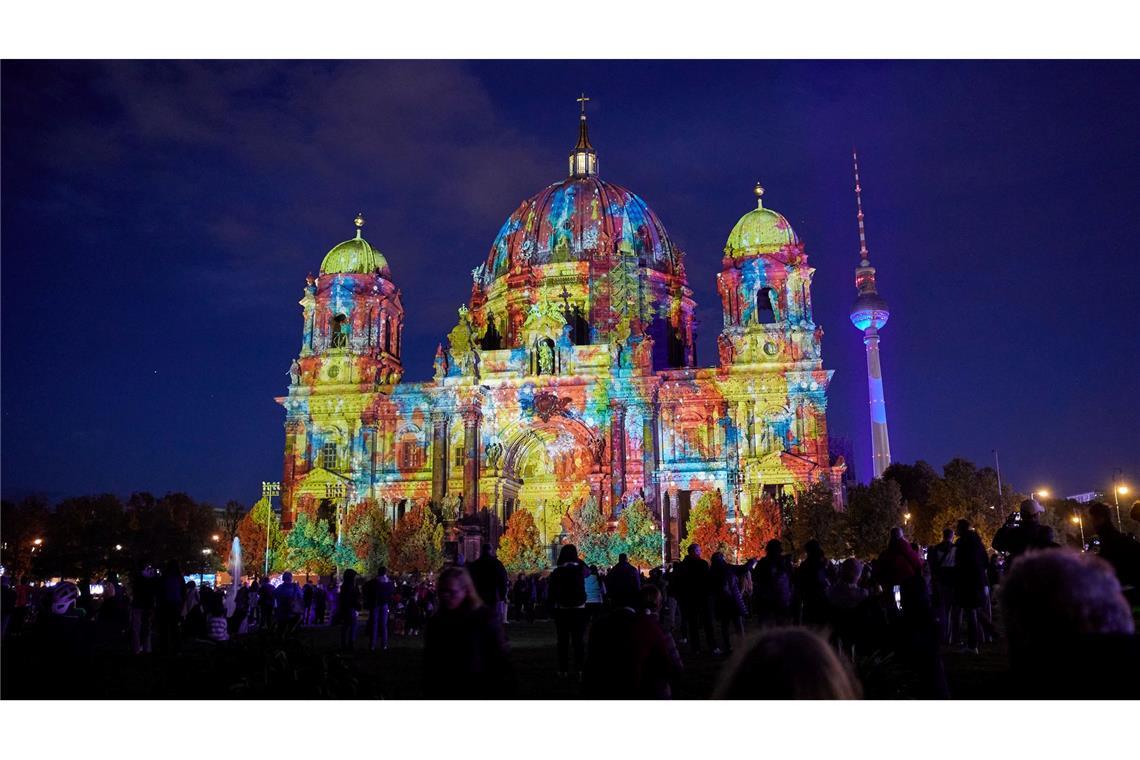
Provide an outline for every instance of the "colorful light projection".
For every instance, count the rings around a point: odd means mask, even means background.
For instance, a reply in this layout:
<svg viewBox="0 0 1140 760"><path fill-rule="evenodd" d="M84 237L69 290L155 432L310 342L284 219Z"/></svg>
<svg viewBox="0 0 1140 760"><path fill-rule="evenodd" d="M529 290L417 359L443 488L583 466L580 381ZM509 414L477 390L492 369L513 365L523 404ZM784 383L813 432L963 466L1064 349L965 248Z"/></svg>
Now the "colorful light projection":
<svg viewBox="0 0 1140 760"><path fill-rule="evenodd" d="M821 481L838 486L845 464L828 460L826 405L831 372L821 367L821 329L813 322L810 295L812 273L802 244L784 217L760 204L741 219L730 236L717 280L724 313L718 367L696 368L693 301L680 252L653 211L636 194L596 177L597 163L583 116L569 176L522 203L503 226L484 264L474 270L471 296L435 357L434 379L424 383L401 383L400 345L405 313L386 260L361 237L362 217L357 218L357 236L329 251L318 278L310 278L302 301L305 337L291 371L289 394L277 400L287 409L283 517L365 503L380 505L395 522L414 505L430 502L448 518L484 516L493 534L517 508L530 510L548 542L559 540L567 513L590 498L613 520L633 500L642 497L658 520L666 520L670 554L678 553L688 509L703 492L722 491L730 520L736 520L760 499ZM345 484L344 504L329 503L330 483Z"/></svg>

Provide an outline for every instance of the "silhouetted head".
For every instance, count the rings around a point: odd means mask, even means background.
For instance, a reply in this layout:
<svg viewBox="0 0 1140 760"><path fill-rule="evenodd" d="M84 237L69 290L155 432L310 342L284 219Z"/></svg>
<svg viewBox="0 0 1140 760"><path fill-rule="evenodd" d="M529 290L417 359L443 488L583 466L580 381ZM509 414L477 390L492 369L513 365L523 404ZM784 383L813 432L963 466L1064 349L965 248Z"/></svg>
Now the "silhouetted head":
<svg viewBox="0 0 1140 760"><path fill-rule="evenodd" d="M765 629L745 644L734 658L725 665L713 699L858 699L861 695L861 687L846 663L824 639L809 629L796 627L776 627Z"/></svg>
<svg viewBox="0 0 1140 760"><path fill-rule="evenodd" d="M1098 532L1103 529L1112 527L1112 513L1108 505L1101 502L1095 502L1090 505L1088 510L1091 524L1094 530Z"/></svg>
<svg viewBox="0 0 1140 760"><path fill-rule="evenodd" d="M778 539L771 539L766 543L765 550L766 555L773 557L779 557L782 553L782 542Z"/></svg>
<svg viewBox="0 0 1140 760"><path fill-rule="evenodd" d="M559 565L578 561L578 555L576 547L572 544L567 544L562 546L559 552L557 564Z"/></svg>
<svg viewBox="0 0 1140 760"><path fill-rule="evenodd" d="M620 553L618 559L618 564L624 564L628 562L628 555L625 553Z"/></svg>
<svg viewBox="0 0 1140 760"><path fill-rule="evenodd" d="M699 558L701 555L701 549L699 545L695 543L689 545L688 550L688 556L693 556Z"/></svg>
<svg viewBox="0 0 1140 760"><path fill-rule="evenodd" d="M825 559L825 554L819 541L815 539L811 539L805 544L804 549L806 557L812 559Z"/></svg>
<svg viewBox="0 0 1140 760"><path fill-rule="evenodd" d="M282 578L282 583L291 583L293 577L291 571L285 571L282 575L281 580Z"/></svg>
<svg viewBox="0 0 1140 760"><path fill-rule="evenodd" d="M948 542L952 541L955 532L951 529L947 528L942 530L942 539L944 542Z"/></svg>
<svg viewBox="0 0 1140 760"><path fill-rule="evenodd" d="M1042 505L1033 498L1029 498L1022 501L1019 508L1023 521L1036 521L1038 516L1045 511Z"/></svg>
<svg viewBox="0 0 1140 760"><path fill-rule="evenodd" d="M843 582L849 584L856 584L861 575L863 566L859 559L852 557L843 561L840 568L840 577Z"/></svg>
<svg viewBox="0 0 1140 760"><path fill-rule="evenodd" d="M660 611L662 604L662 598L660 590L655 585L645 585L640 591L640 599L642 609L654 614Z"/></svg>
<svg viewBox="0 0 1140 760"><path fill-rule="evenodd" d="M481 556L494 556L494 550L490 543L483 543L481 546Z"/></svg>
<svg viewBox="0 0 1140 760"><path fill-rule="evenodd" d="M471 611L482 607L483 603L476 590L473 582L469 573L465 568L458 566L450 566L441 573L438 584L438 593L441 609L448 611L464 610Z"/></svg>
<svg viewBox="0 0 1140 760"><path fill-rule="evenodd" d="M968 519L959 519L956 524L956 531L958 536L963 536L970 532L971 524Z"/></svg>

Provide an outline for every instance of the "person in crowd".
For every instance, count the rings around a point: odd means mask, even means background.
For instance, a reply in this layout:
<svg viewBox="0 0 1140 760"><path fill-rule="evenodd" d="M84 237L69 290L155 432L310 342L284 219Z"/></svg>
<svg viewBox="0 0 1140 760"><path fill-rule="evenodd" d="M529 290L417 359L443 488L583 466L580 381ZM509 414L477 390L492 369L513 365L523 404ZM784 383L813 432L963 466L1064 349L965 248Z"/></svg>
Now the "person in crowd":
<svg viewBox="0 0 1140 760"><path fill-rule="evenodd" d="M1136 638L1133 614L1110 563L1094 555L1059 548L1026 552L1009 571L1001 586L1000 601L1007 638L1013 697L1043 699L1136 698L1135 684L1140 682L1140 641Z"/></svg>
<svg viewBox="0 0 1140 760"><path fill-rule="evenodd" d="M324 624L326 617L328 602L328 593L323 583L317 583L314 592L314 597L313 624L318 626Z"/></svg>
<svg viewBox="0 0 1140 760"><path fill-rule="evenodd" d="M668 698L671 692L671 683L680 672L667 638L656 619L660 604L660 593L655 587L646 586L647 602L642 610L616 601L592 624L584 667L583 694L589 698L622 699ZM623 601L644 606L640 598L617 597Z"/></svg>
<svg viewBox="0 0 1140 760"><path fill-rule="evenodd" d="M599 614L605 601L606 589L597 566L583 566L584 577L584 587L586 595L586 602L585 607L587 620L591 620Z"/></svg>
<svg viewBox="0 0 1140 760"><path fill-rule="evenodd" d="M784 625L790 622L793 592L792 587L792 572L789 558L783 554L783 547L780 539L770 539L765 546L765 555L755 565L752 572L753 596L753 610L760 625Z"/></svg>
<svg viewBox="0 0 1140 760"><path fill-rule="evenodd" d="M218 643L230 640L229 627L223 597L219 594L211 594L208 599L203 605L205 617L206 633L208 640ZM234 617L239 613L235 608Z"/></svg>
<svg viewBox="0 0 1140 760"><path fill-rule="evenodd" d="M427 621L424 634L424 692L426 697L454 699L507 698L513 693L513 678L508 649L501 625L497 622L495 614L483 603L466 568L454 566L446 569L440 574L438 585L440 605L438 612Z"/></svg>
<svg viewBox="0 0 1140 760"><path fill-rule="evenodd" d="M302 597L304 610L302 615L301 626L312 625L315 586L312 581L311 577L306 577L306 581L302 589L303 595Z"/></svg>
<svg viewBox="0 0 1140 760"><path fill-rule="evenodd" d="M181 649L181 634L182 612L186 592L184 579L177 560L171 559L166 562L159 580L159 590L156 613L159 651L168 655L176 654Z"/></svg>
<svg viewBox="0 0 1140 760"><path fill-rule="evenodd" d="M258 592L258 606L260 625L263 630L269 630L273 627L276 603L275 590L268 577L263 577L260 582L260 586Z"/></svg>
<svg viewBox="0 0 1140 760"><path fill-rule="evenodd" d="M933 604L939 618L943 641L949 643L951 635L951 612L953 597L955 553L953 540L954 531L948 528L942 531L942 541L928 548L927 560L930 576Z"/></svg>
<svg viewBox="0 0 1140 760"><path fill-rule="evenodd" d="M201 594L195 582L191 580L186 582L181 613L182 628L188 638L200 637L205 634L205 617L202 605Z"/></svg>
<svg viewBox="0 0 1140 760"><path fill-rule="evenodd" d="M905 587L912 584L915 578L921 579L923 568L921 559L906 539L902 528L896 526L890 530L887 546L877 559L874 566L878 583L885 591L889 591L895 586Z"/></svg>
<svg viewBox="0 0 1140 760"><path fill-rule="evenodd" d="M341 628L341 649L345 651L352 651L355 647L359 615L362 605L361 593L358 583L357 571L352 568L345 570L342 583L339 604L337 612ZM302 598L302 612L303 610L303 596Z"/></svg>
<svg viewBox="0 0 1140 760"><path fill-rule="evenodd" d="M800 627L767 627L745 644L733 659L726 664L714 693L715 699L859 699L862 690L848 663L818 634L809 629Z"/></svg>
<svg viewBox="0 0 1140 760"><path fill-rule="evenodd" d="M573 649L573 671L580 674L584 657L584 636L586 624L586 568L579 560L576 547L570 543L560 549L557 566L549 578L549 596L556 629L557 639L558 677L566 677L570 672L570 650Z"/></svg>
<svg viewBox="0 0 1140 760"><path fill-rule="evenodd" d="M517 617L525 620L529 623L533 623L535 618L536 584L533 578L520 572L512 588L512 600L515 607Z"/></svg>
<svg viewBox="0 0 1140 760"><path fill-rule="evenodd" d="M681 591L682 613L688 626L688 638L690 650L694 655L701 652L700 633L702 628L705 635L705 640L715 656L722 653L714 640L709 577L711 565L701 557L701 547L694 543L689 546L686 557L682 562L682 587Z"/></svg>
<svg viewBox="0 0 1140 760"><path fill-rule="evenodd" d="M299 623L303 609L303 593L298 584L293 581L292 572L287 571L282 574L281 582L276 589L272 589L273 602L275 613L275 623L281 633L291 633Z"/></svg>
<svg viewBox="0 0 1140 760"><path fill-rule="evenodd" d="M1008 559L1006 566L1007 573L1016 559L1030 549L1048 548L1056 545L1051 539L1047 528L1039 523L1039 516L1044 513L1044 508L1032 497L1021 502L1018 513L1011 515L1004 525L997 530L991 543L994 549L1007 555Z"/></svg>
<svg viewBox="0 0 1140 760"><path fill-rule="evenodd" d="M955 544L955 562L953 574L953 601L966 631L966 647L970 652L977 653L981 637L979 613L985 602L985 591L987 578L988 558L982 541L966 519L960 519L956 526L957 540Z"/></svg>
<svg viewBox="0 0 1140 760"><path fill-rule="evenodd" d="M805 557L795 571L795 587L798 600L799 620L805 625L825 625L828 620L827 592L829 584L827 579L828 561L819 540L811 539L804 545Z"/></svg>
<svg viewBox="0 0 1140 760"><path fill-rule="evenodd" d="M157 593L157 580L155 570L149 563L141 562L130 577L131 594L130 611L130 620L132 651L135 655L152 652L152 633Z"/></svg>
<svg viewBox="0 0 1140 760"><path fill-rule="evenodd" d="M509 586L509 577L503 564L497 558L490 543L482 543L480 557L466 565L480 598L500 623L505 623L506 619L501 605L506 599Z"/></svg>
<svg viewBox="0 0 1140 760"><path fill-rule="evenodd" d="M712 598L714 614L720 626L724 653L732 653L730 631L735 632L739 638L744 636L743 619L747 612L740 588L738 571L726 561L723 552L718 551L713 554L709 574L709 582ZM743 572L750 572L750 567Z"/></svg>
<svg viewBox="0 0 1140 760"><path fill-rule="evenodd" d="M375 577L367 582L364 587L364 602L369 612L369 645L370 651L375 651L379 642L382 650L387 650L389 643L389 620L390 608L395 592L395 584L389 579L386 567L380 565L377 569Z"/></svg>
<svg viewBox="0 0 1140 760"><path fill-rule="evenodd" d="M1122 533L1113 522L1113 512L1109 506L1101 502L1094 502L1089 508L1089 517L1093 532L1100 540L1098 555L1112 566L1121 585L1125 590L1126 596L1133 596L1129 593L1140 586L1140 543L1133 538Z"/></svg>
<svg viewBox="0 0 1140 760"><path fill-rule="evenodd" d="M827 598L829 607L834 611L852 611L870 597L866 589L860 587L858 582L862 574L863 563L857 559L852 557L844 560L840 566L837 582L827 589Z"/></svg>
<svg viewBox="0 0 1140 760"><path fill-rule="evenodd" d="M0 580L0 610L2 610L2 621L0 621L0 638L6 638L9 626L15 612L17 594L12 582L12 578L9 574L5 573Z"/></svg>
<svg viewBox="0 0 1140 760"><path fill-rule="evenodd" d="M617 564L612 567L606 577L606 589L611 602L616 607L634 607L637 603L641 585L641 576L637 569L630 563L626 553L620 553Z"/></svg>

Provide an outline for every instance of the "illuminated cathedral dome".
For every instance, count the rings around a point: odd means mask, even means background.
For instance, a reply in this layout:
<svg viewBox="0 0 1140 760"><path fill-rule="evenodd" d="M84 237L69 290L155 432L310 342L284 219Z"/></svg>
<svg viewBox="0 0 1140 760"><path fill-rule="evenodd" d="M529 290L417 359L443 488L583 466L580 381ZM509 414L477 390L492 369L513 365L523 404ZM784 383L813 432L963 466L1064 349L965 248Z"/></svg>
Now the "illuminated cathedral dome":
<svg viewBox="0 0 1140 760"><path fill-rule="evenodd" d="M732 230L727 241L724 251L727 257L736 259L757 255L765 255L777 253L786 247L799 245L800 241L792 227L785 217L772 209L764 208L762 204L763 187L757 184L754 190L759 206L741 217Z"/></svg>
<svg viewBox="0 0 1140 760"><path fill-rule="evenodd" d="M671 272L676 264L676 251L661 221L640 197L623 187L601 180L595 175L572 176L549 186L522 203L502 227L491 248L486 268L489 277L496 278L519 264L539 265L571 261L584 261L621 252L635 255L642 266L665 272Z"/></svg>
<svg viewBox="0 0 1140 760"><path fill-rule="evenodd" d="M320 269L320 274L369 274L378 273L386 279L391 279L391 274L386 260L379 251L362 238L361 231L365 221L362 215L358 214L354 221L357 229L355 237L339 244L332 248L323 259Z"/></svg>

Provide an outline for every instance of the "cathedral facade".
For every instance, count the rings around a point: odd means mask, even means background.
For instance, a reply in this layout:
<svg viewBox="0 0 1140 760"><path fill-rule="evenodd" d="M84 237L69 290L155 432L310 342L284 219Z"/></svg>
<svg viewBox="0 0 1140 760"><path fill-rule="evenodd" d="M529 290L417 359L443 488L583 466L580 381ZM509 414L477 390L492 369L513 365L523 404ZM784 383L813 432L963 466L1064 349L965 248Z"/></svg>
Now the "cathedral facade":
<svg viewBox="0 0 1140 760"><path fill-rule="evenodd" d="M286 410L282 516L287 527L301 510L335 519L371 500L397 522L416 504L428 505L445 520L452 549L473 556L472 545L495 536L514 510L530 510L548 543L557 543L567 511L589 498L614 519L631 499L642 498L664 525L668 553L678 555L689 508L704 491L720 490L732 522L763 499L825 483L839 494L844 462L829 460L826 408L830 372L821 365L821 329L812 319L811 269L804 246L784 216L762 205L763 188L756 187L757 206L740 218L727 239L717 283L724 313L716 366L697 367L693 300L682 253L672 242L662 222L638 195L600 178L583 111L567 177L523 202L506 220L483 263L474 270L471 297L436 354L431 381L402 383L402 331L406 313L386 258L362 237L363 217L356 218L356 236L329 250L316 277L309 277L301 302L304 339L290 370L289 394L278 399Z"/></svg>

